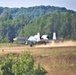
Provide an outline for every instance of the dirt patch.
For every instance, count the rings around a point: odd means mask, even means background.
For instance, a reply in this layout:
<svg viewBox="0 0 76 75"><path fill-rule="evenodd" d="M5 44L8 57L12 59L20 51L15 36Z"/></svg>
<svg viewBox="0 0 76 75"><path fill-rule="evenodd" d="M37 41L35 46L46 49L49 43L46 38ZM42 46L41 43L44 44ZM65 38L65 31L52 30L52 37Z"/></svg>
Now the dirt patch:
<svg viewBox="0 0 76 75"><path fill-rule="evenodd" d="M63 47L66 46L64 47L69 46L76 46L76 41L74 42L75 41L70 41L58 42L50 41L52 42L45 45L38 45L35 47Z"/></svg>

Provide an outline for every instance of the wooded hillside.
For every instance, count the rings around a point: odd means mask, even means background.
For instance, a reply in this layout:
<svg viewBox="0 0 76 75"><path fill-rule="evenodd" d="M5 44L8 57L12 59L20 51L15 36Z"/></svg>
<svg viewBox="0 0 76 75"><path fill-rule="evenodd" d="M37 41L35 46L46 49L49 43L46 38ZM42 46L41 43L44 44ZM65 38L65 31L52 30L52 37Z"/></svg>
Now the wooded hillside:
<svg viewBox="0 0 76 75"><path fill-rule="evenodd" d="M65 39L69 39L76 40L76 12L71 10L67 10L66 8L63 8L51 6L38 6L34 7L31 7L27 8L21 7L23 8L10 8L4 7L6 8L0 7L0 42L12 42L14 37L19 36L25 36L27 39L30 35L34 35L38 32L40 32L41 36L43 34L48 34L50 36L50 40L52 37L52 33L55 32L56 32L58 37L61 37Z"/></svg>

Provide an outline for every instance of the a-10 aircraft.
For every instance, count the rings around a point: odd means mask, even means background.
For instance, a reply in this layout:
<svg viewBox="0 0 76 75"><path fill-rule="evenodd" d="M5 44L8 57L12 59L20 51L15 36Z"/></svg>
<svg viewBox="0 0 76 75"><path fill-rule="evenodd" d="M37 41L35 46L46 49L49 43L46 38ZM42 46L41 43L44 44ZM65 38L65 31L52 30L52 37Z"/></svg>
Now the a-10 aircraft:
<svg viewBox="0 0 76 75"><path fill-rule="evenodd" d="M37 33L37 35L31 36L27 39L29 40L26 40L26 44L30 44L31 48L34 44L39 43L44 43L45 44L49 42L49 36L48 35L44 35L40 36L40 33Z"/></svg>

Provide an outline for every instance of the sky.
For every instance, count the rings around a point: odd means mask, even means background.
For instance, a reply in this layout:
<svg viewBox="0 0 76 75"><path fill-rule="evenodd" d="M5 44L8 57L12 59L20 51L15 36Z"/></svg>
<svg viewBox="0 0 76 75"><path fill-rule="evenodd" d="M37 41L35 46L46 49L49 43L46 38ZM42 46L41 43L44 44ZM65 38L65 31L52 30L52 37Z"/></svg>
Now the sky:
<svg viewBox="0 0 76 75"><path fill-rule="evenodd" d="M3 7L8 7L12 8L16 7L20 8L21 7L27 7L25 8L29 7L38 6L42 5L47 6L47 5L54 6L58 7L56 6L60 7L64 7L68 9L76 11L76 0L0 0L0 6Z"/></svg>

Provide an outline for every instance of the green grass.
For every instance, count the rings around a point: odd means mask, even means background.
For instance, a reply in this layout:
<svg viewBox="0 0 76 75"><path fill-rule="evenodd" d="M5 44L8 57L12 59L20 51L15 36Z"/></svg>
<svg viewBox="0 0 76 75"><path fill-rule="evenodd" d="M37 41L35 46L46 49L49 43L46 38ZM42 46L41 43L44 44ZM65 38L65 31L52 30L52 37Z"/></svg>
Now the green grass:
<svg viewBox="0 0 76 75"><path fill-rule="evenodd" d="M0 47L12 47L21 45L22 44L10 43L0 43Z"/></svg>

